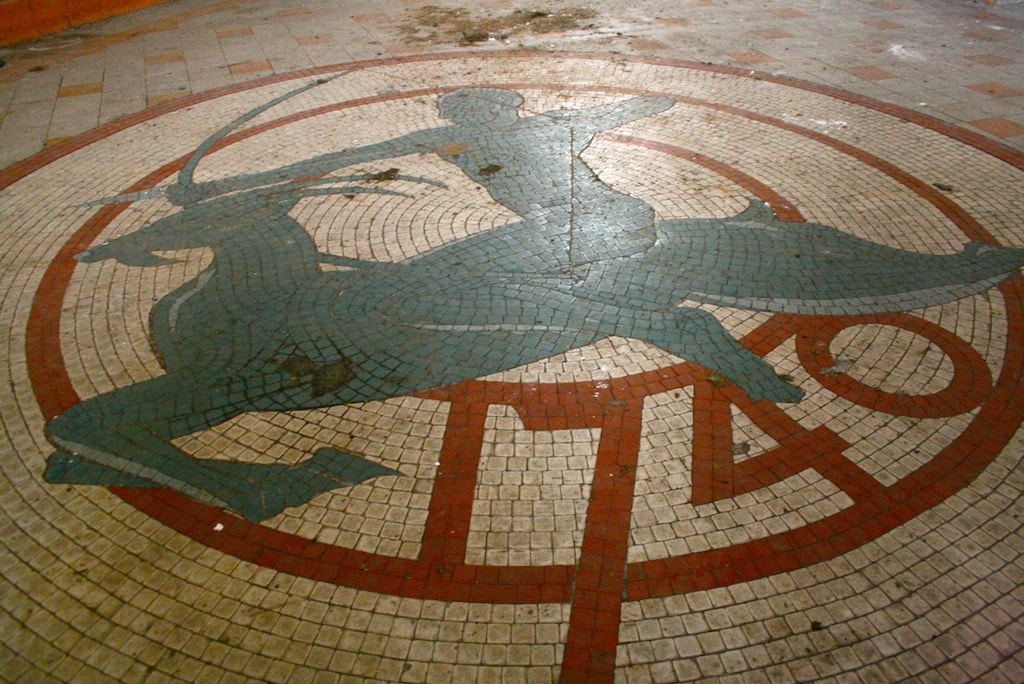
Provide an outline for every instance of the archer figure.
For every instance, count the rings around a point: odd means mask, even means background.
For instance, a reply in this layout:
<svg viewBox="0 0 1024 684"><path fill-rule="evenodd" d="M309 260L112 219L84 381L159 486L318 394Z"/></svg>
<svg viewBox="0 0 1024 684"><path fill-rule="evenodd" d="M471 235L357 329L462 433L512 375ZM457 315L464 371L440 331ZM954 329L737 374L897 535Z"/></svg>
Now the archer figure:
<svg viewBox="0 0 1024 684"><path fill-rule="evenodd" d="M531 234L520 241L520 250L502 265L513 271L571 269L599 260L635 254L651 246L655 240L655 212L648 203L614 189L600 179L581 157L598 133L668 110L675 102L669 97L639 97L578 110L556 110L530 116L521 116L522 96L515 91L490 88L461 89L442 96L437 103L441 116L453 122L449 125L417 131L369 145L334 152L266 172L195 185L177 186L170 195L179 205L251 187L327 173L357 164L429 152L458 167L467 177L484 187L494 200L523 218L523 231ZM523 241L532 246L528 256L521 252Z"/></svg>
<svg viewBox="0 0 1024 684"><path fill-rule="evenodd" d="M615 336L637 339L722 375L756 400L799 402L804 392L735 340L714 316L684 300L771 312L844 315L908 310L968 297L1018 273L1024 250L972 242L957 254L921 254L880 245L816 223L783 223L759 200L732 218L657 219L649 204L611 188L580 158L599 132L668 110L671 98L641 97L583 109L521 116L522 95L502 89L462 89L439 98L440 113L452 123L258 173L198 184L192 174L201 158L232 129L311 84L261 105L214 134L197 148L166 193L180 210L78 256L83 263L112 258L131 266L158 266L166 261L152 252L209 246L213 256L207 269L160 300L152 310L151 339L166 374L81 401L47 423L48 438L56 447L45 476L49 482L166 487L258 521L325 491L396 471L326 446L295 466L193 458L172 442L248 411L288 411L387 399L505 371ZM359 191L397 194L370 183L373 174L331 176L338 168L427 151L457 166L521 220L459 239L398 262L368 262L323 253L290 212L301 197ZM323 262L346 268L325 272ZM396 177L438 185L426 178Z"/></svg>

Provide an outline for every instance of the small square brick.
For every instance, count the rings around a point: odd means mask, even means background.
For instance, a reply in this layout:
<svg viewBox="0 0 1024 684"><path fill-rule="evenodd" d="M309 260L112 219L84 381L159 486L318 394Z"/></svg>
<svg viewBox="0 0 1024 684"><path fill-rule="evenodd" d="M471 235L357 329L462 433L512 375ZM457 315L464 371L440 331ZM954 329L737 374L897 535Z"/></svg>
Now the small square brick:
<svg viewBox="0 0 1024 684"><path fill-rule="evenodd" d="M184 61L184 56L182 52L178 51L168 51L147 56L145 59L145 64L164 64L175 63Z"/></svg>
<svg viewBox="0 0 1024 684"><path fill-rule="evenodd" d="M995 117L970 121L971 125L999 138L1006 138L1024 135L1024 125L1002 117Z"/></svg>
<svg viewBox="0 0 1024 684"><path fill-rule="evenodd" d="M878 54L886 52L890 49L889 43L873 42L871 43L858 44L857 47L874 54Z"/></svg>
<svg viewBox="0 0 1024 684"><path fill-rule="evenodd" d="M864 80L872 81L888 79L893 77L892 74L880 68L873 66L861 66L859 67L851 67L844 69L849 73Z"/></svg>
<svg viewBox="0 0 1024 684"><path fill-rule="evenodd" d="M220 30L216 32L216 37L220 39L251 36L253 35L252 29L245 27L239 27L239 28Z"/></svg>
<svg viewBox="0 0 1024 684"><path fill-rule="evenodd" d="M868 19L861 22L870 27L880 30L893 30L902 28L902 25L895 22L882 19Z"/></svg>
<svg viewBox="0 0 1024 684"><path fill-rule="evenodd" d="M1024 94L1024 91L1018 90L1004 85L997 82L986 82L977 84L967 85L966 87L977 92L985 94L995 98L999 98L1016 97Z"/></svg>
<svg viewBox="0 0 1024 684"><path fill-rule="evenodd" d="M791 38L794 37L793 34L777 28L769 28L751 32L753 35L763 39L772 40Z"/></svg>
<svg viewBox="0 0 1024 684"><path fill-rule="evenodd" d="M776 58L758 51L749 51L751 52L729 54L729 56L735 60L747 64L759 64L780 61Z"/></svg>
<svg viewBox="0 0 1024 684"><path fill-rule="evenodd" d="M329 44L334 42L334 36L330 34L322 34L324 35L304 36L296 38L296 42L300 45L308 46L309 45L316 45Z"/></svg>
<svg viewBox="0 0 1024 684"><path fill-rule="evenodd" d="M233 64L228 67L231 74L245 74L263 71L272 71L272 67L268 60L250 60Z"/></svg>
<svg viewBox="0 0 1024 684"><path fill-rule="evenodd" d="M92 82L63 86L59 89L58 98L61 98L93 94L102 92L103 86L102 82Z"/></svg>
<svg viewBox="0 0 1024 684"><path fill-rule="evenodd" d="M977 40L989 42L996 42L1004 40L1008 37L1004 32L996 29L980 28L967 31L963 35L966 40Z"/></svg>
<svg viewBox="0 0 1024 684"><path fill-rule="evenodd" d="M979 64L996 67L1001 66L1006 66L1017 63L1015 61L1001 56L988 53L983 54L969 55L965 58Z"/></svg>
<svg viewBox="0 0 1024 684"><path fill-rule="evenodd" d="M168 103L180 98L184 95L178 94L159 93L147 96L147 107L153 107Z"/></svg>
<svg viewBox="0 0 1024 684"><path fill-rule="evenodd" d="M783 8L779 9L766 10L770 13L778 17L786 19L794 19L808 16L805 12L791 8Z"/></svg>
<svg viewBox="0 0 1024 684"><path fill-rule="evenodd" d="M639 52L649 52L668 49L666 44L656 40L643 38L630 40L629 44L630 48Z"/></svg>

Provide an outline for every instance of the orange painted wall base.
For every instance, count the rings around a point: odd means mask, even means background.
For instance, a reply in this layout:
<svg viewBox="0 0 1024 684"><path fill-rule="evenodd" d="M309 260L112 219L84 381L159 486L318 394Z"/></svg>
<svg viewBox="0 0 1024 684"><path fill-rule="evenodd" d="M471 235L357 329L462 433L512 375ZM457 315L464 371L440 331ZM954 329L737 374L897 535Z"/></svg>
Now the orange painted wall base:
<svg viewBox="0 0 1024 684"><path fill-rule="evenodd" d="M129 12L136 9L161 3L167 0L0 0L0 46L6 46L33 39L71 27Z"/></svg>

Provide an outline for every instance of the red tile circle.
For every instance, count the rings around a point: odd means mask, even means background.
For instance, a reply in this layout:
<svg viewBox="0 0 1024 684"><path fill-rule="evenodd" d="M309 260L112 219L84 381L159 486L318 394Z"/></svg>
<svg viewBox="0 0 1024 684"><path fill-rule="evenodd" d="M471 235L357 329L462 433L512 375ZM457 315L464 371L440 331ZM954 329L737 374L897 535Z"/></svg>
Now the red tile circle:
<svg viewBox="0 0 1024 684"><path fill-rule="evenodd" d="M777 406L748 400L739 390L719 386L702 368L685 363L602 382L530 384L473 381L423 394L452 404L420 559L415 560L379 555L322 543L241 520L168 491L116 487L116 493L134 506L200 542L258 564L310 578L404 596L490 602L574 602L574 620L585 620L586 610L605 611L624 582L629 599L667 595L734 583L805 566L849 551L921 513L967 484L1000 452L1024 418L1024 399L1014 392L1024 368L1024 316L1020 277L1001 285L1008 324L1005 358L994 382L979 354L952 333L921 319L904 315L869 319L921 334L942 348L955 364L956 376L948 389L925 397L890 396L855 381L821 373L831 359L810 353L810 341L826 342L843 328L862 321L776 316L747 335L742 343L762 357L795 335L804 367L829 390L872 408L897 415L949 416L980 407L966 429L936 457L895 484L883 486L842 456L844 441L828 429L806 430ZM801 469L814 469L854 499L854 505L806 527L719 549L627 564L626 555L644 397L693 386L696 412L705 419L694 443L713 445L727 424L731 406L741 410L782 445L738 466L720 460L714 446L695 447L694 496L712 501L763 486ZM494 567L465 564L465 539L486 408L495 403L514 407L529 429L601 428L601 439L579 566ZM34 300L28 332L29 369L37 399L47 418L79 401L57 344L64 296L75 266L72 255L85 249L128 204L113 204L100 209L64 244L48 268ZM880 172L939 209L971 239L992 241L972 216L935 188L852 144L725 104L706 103L680 95L679 100L751 118L820 142ZM761 79L859 105L932 130L1024 169L1021 156L970 134L909 112L837 91L751 72L659 61L677 68L720 74L752 83ZM158 117L195 101L212 99L243 90L242 86L154 110L100 129L6 171L1 186L15 182L53 160L146 119ZM767 185L718 162L661 141L619 135L619 141L692 158L790 213L782 217L799 221L799 212ZM146 190L180 168L185 159L173 160L124 191ZM332 106L252 128L223 142L225 146L282 124L337 108ZM370 97L336 106L355 106L388 99L436 94L448 86ZM517 86L587 92L587 87L536 83ZM631 94L636 91L611 86L593 87L596 92ZM248 89L287 77L244 85Z"/></svg>

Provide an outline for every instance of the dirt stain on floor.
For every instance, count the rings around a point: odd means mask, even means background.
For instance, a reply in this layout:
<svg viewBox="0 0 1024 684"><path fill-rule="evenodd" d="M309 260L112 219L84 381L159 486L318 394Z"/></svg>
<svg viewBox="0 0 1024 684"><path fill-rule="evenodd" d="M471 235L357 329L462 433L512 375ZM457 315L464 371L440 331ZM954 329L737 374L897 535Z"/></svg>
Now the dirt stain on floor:
<svg viewBox="0 0 1024 684"><path fill-rule="evenodd" d="M518 34L547 34L594 27L586 22L596 17L596 11L585 8L571 8L556 10L537 9L533 10L518 9L500 16L478 16L464 8L450 8L428 5L410 12L408 17L399 27L399 32L408 43L453 43L461 45L469 45L492 39L503 40Z"/></svg>

